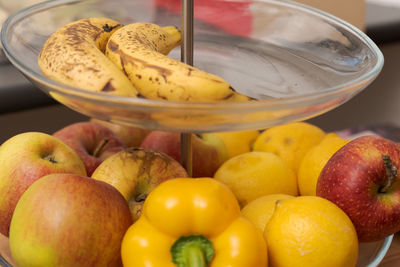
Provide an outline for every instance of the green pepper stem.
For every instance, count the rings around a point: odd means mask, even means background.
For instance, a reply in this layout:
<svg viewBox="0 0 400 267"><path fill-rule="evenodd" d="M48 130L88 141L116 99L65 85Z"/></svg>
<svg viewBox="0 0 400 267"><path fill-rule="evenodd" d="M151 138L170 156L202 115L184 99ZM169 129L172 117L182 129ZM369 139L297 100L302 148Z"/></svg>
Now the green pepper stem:
<svg viewBox="0 0 400 267"><path fill-rule="evenodd" d="M203 251L200 247L194 246L190 246L192 247L188 247L186 251L188 262L188 267L207 267L207 262L206 264L205 256Z"/></svg>
<svg viewBox="0 0 400 267"><path fill-rule="evenodd" d="M170 250L172 258L172 262L178 267L207 267L210 263L214 256L215 251L214 250L211 241L202 235L191 235L187 236L182 236L176 240L174 244L171 246Z"/></svg>

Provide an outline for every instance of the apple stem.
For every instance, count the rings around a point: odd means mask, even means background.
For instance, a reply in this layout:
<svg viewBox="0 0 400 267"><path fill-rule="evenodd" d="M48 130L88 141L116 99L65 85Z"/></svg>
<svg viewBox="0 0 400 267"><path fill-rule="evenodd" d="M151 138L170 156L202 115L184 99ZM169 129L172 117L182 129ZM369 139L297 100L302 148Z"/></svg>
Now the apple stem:
<svg viewBox="0 0 400 267"><path fill-rule="evenodd" d="M105 146L109 141L109 139L105 138L107 139L102 139L101 141L95 149L93 153L94 158L95 157L98 157Z"/></svg>
<svg viewBox="0 0 400 267"><path fill-rule="evenodd" d="M391 160L389 155L382 155L383 162L386 169L387 182L386 185L379 190L381 193L385 193L389 190L393 183L397 175L397 170L398 170L396 166L394 166L392 160Z"/></svg>
<svg viewBox="0 0 400 267"><path fill-rule="evenodd" d="M137 197L136 195L135 201L138 202L144 202L148 195L147 193L143 193L139 194Z"/></svg>
<svg viewBox="0 0 400 267"><path fill-rule="evenodd" d="M57 163L57 161L55 159L54 155L48 155L43 158L43 159L48 161L52 163Z"/></svg>

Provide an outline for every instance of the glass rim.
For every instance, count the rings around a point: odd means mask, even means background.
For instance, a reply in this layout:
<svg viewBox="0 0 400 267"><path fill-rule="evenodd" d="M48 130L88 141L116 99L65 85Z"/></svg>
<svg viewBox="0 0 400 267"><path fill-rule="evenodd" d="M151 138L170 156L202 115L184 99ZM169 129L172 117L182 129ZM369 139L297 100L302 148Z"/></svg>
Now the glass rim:
<svg viewBox="0 0 400 267"><path fill-rule="evenodd" d="M378 75L382 68L384 63L384 58L382 53L376 44L363 32L351 24L331 14L309 6L304 4L288 0L254 0L254 2L270 3L288 7L292 9L299 9L317 16L323 17L349 32L353 32L355 36L365 44L376 57L376 64L368 71L355 79L333 86L327 88L319 92L311 92L303 94L281 98L267 99L245 102L230 102L226 105L227 102L193 102L173 101L139 98L124 96L110 95L99 92L88 91L81 88L70 86L53 80L35 72L28 66L17 58L11 51L6 41L6 37L10 25L17 22L28 14L39 12L55 7L63 5L84 2L89 2L92 0L49 0L19 10L10 15L3 24L1 35L1 40L5 54L11 63L15 66L24 74L34 81L53 89L59 93L69 97L78 98L82 97L92 102L100 102L110 104L116 104L121 107L130 108L134 105L138 107L170 109L207 110L212 108L214 112L219 110L224 112L229 111L251 110L280 109L288 108L294 104L297 105L307 104L313 100L328 98L333 95L342 94L355 88L359 90L369 84Z"/></svg>

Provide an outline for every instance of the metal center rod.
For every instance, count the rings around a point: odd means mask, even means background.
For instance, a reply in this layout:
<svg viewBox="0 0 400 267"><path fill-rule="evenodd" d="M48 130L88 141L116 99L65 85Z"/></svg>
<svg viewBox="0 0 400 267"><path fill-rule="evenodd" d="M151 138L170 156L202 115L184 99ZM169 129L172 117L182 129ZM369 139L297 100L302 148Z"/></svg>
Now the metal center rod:
<svg viewBox="0 0 400 267"><path fill-rule="evenodd" d="M193 66L193 28L194 6L194 0L181 0L181 28L182 34L181 57L181 61L189 65ZM192 133L181 133L180 160L182 165L186 170L191 178L192 174Z"/></svg>

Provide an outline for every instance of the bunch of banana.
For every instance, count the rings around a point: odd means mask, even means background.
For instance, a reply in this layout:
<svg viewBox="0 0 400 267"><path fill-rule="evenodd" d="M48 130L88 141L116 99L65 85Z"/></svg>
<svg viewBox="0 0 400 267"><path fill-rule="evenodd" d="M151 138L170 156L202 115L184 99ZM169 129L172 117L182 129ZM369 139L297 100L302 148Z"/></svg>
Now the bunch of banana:
<svg viewBox="0 0 400 267"><path fill-rule="evenodd" d="M137 97L138 92L124 73L113 64L104 54L105 49L108 39L116 30L122 26L119 22L106 18L90 18L79 20L66 25L55 32L50 37L45 43L38 57L38 64L44 75L52 79L71 86L77 87L96 92L102 92L117 95Z"/></svg>
<svg viewBox="0 0 400 267"><path fill-rule="evenodd" d="M167 56L170 51L181 43L181 34L177 28L171 26L163 27L150 23L134 23L124 26L113 20L102 18L91 18L81 20L67 25L53 34L45 44L39 56L39 65L44 75L61 82L88 90L128 96L139 96L144 98L177 101L204 102L223 101L247 101L251 98L235 92L227 81L219 77L186 64Z"/></svg>
<svg viewBox="0 0 400 267"><path fill-rule="evenodd" d="M133 23L120 28L110 37L105 52L107 57L122 70L126 73L131 81L142 96L151 99L160 99L176 101L185 101L198 102L232 100L248 100L248 98L235 92L228 82L217 76L206 72L181 62L170 57L166 56L171 50L180 43L181 37L179 31L174 27L166 27L162 28L157 25L149 23Z"/></svg>

